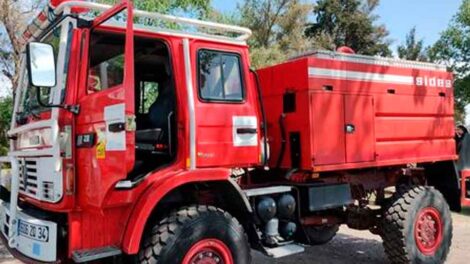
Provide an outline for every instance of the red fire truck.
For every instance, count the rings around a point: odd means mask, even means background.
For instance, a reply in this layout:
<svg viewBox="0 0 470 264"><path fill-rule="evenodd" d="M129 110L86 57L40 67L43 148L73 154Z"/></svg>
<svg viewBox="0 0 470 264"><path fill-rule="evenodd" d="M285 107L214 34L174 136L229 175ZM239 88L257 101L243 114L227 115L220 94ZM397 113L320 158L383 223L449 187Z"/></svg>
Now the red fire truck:
<svg viewBox="0 0 470 264"><path fill-rule="evenodd" d="M385 251L392 263L443 263L449 251L452 234L450 209L459 210L459 178L453 165L457 157L454 138L452 74L444 67L433 64L357 55L347 48L334 52L316 51L264 69L251 71L246 41L252 32L245 28L137 10L126 0L114 7L91 2L55 0L51 2L24 33L25 48L19 85L15 90L14 114L9 135L11 148L8 156L1 159L11 167L11 173L2 175L0 237L16 257L28 263L88 262L106 258L127 263L251 263L250 248L276 258L302 252L306 245L325 244L333 238L342 223L354 229L369 230L383 238Z"/></svg>

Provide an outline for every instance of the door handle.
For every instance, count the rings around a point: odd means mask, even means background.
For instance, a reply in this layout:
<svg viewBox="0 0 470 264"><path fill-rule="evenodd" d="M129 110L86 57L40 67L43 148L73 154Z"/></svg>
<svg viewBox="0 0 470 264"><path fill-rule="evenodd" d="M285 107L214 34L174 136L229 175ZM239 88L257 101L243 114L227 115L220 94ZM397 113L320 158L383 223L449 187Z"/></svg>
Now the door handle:
<svg viewBox="0 0 470 264"><path fill-rule="evenodd" d="M255 134L257 133L257 129L255 128L237 128L236 131L237 134Z"/></svg>
<svg viewBox="0 0 470 264"><path fill-rule="evenodd" d="M116 133L121 132L125 130L125 124L124 122L121 122L117 123L113 123L108 125L108 130L109 132Z"/></svg>
<svg viewBox="0 0 470 264"><path fill-rule="evenodd" d="M353 134L355 131L356 130L355 125L351 124L346 124L345 129L346 133L349 134Z"/></svg>

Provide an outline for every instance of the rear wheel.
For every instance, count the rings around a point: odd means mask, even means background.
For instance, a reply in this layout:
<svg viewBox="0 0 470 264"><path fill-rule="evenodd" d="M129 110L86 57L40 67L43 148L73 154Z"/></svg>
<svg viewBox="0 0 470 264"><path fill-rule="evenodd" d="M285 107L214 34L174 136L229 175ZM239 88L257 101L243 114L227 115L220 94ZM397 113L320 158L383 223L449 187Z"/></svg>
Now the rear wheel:
<svg viewBox="0 0 470 264"><path fill-rule="evenodd" d="M237 220L228 213L218 208L211 206L204 206L194 206L184 207L172 213L169 217L165 218L155 225L144 239L143 246L139 252L138 257L138 263L153 263L162 264L171 263L194 264L242 264L251 262L250 250L244 230Z"/></svg>
<svg viewBox="0 0 470 264"><path fill-rule="evenodd" d="M320 245L325 244L332 240L338 231L339 229L339 225L330 225L328 226L308 226L304 227L310 242L310 245Z"/></svg>
<svg viewBox="0 0 470 264"><path fill-rule="evenodd" d="M399 186L394 196L393 202L386 208L383 219L382 234L385 251L392 263L443 263L447 257L451 243L452 235L452 222L449 208L441 193L433 188L420 186Z"/></svg>

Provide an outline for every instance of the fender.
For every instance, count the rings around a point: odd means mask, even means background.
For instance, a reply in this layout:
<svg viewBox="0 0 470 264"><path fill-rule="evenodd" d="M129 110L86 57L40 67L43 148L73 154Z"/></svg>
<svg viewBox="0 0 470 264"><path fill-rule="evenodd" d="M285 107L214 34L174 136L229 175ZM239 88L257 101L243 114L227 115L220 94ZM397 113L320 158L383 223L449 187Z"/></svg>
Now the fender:
<svg viewBox="0 0 470 264"><path fill-rule="evenodd" d="M231 169L196 169L198 170L185 171L170 177L163 176L161 180L156 181L148 187L138 200L132 212L125 231L122 246L123 251L127 254L137 254L139 249L140 243L145 226L153 210L166 195L173 190L183 185L190 183L217 181L228 181L240 195L248 211L251 212L251 208L248 200L238 185L230 178L231 174Z"/></svg>

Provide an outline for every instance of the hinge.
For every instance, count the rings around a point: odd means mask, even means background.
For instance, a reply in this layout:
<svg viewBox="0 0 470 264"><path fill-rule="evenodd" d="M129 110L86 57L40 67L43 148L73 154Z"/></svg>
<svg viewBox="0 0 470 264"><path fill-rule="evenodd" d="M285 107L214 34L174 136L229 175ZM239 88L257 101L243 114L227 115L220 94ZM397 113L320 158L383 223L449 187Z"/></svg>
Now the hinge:
<svg viewBox="0 0 470 264"><path fill-rule="evenodd" d="M87 20L82 18L78 18L77 21L77 28L81 28L79 29L86 28L91 28L93 24L93 21L91 20Z"/></svg>
<svg viewBox="0 0 470 264"><path fill-rule="evenodd" d="M78 105L64 105L64 108L69 111L73 113L74 114L79 114L80 110L80 106Z"/></svg>

